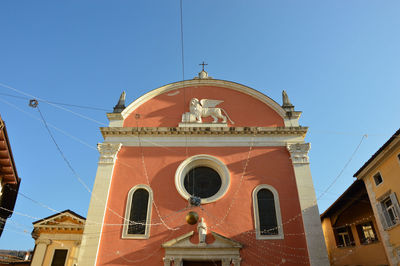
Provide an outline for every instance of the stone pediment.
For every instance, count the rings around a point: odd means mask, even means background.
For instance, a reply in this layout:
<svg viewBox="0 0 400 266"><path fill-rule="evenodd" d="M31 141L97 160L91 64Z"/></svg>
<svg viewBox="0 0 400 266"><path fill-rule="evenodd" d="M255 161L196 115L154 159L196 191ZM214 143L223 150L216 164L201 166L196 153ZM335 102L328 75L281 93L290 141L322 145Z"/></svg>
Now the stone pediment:
<svg viewBox="0 0 400 266"><path fill-rule="evenodd" d="M201 243L195 244L190 241L191 238L194 234L194 230L181 236L163 243L162 246L165 250L164 265L170 266L173 261L175 265L182 265L182 261L188 260L189 261L218 261L222 262L222 266L226 266L231 265L240 266L240 249L243 247L241 243L223 236L212 231L211 234L214 238L214 242L208 244L206 243Z"/></svg>
<svg viewBox="0 0 400 266"><path fill-rule="evenodd" d="M191 248L196 248L196 249L200 248L213 249L217 248L218 249L222 249L229 248L238 249L242 248L242 245L238 242L225 237L217 233L213 232L211 232L212 236L216 239L213 243L207 244L200 244L202 243L196 244L192 243L190 240L194 233L194 231L192 231L188 233L176 238L166 242L161 246L164 248L186 248L184 249Z"/></svg>
<svg viewBox="0 0 400 266"><path fill-rule="evenodd" d="M34 228L83 228L83 227L85 223L85 219L71 211L67 210L67 211L62 212L48 217L38 221L34 222Z"/></svg>

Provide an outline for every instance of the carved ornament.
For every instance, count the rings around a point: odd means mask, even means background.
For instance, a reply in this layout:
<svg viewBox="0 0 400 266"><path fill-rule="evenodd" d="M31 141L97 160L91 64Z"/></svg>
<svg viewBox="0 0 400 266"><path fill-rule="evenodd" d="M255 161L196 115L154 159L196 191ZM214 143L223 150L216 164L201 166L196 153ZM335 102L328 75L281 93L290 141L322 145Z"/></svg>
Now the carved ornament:
<svg viewBox="0 0 400 266"><path fill-rule="evenodd" d="M287 147L289 152L290 152L293 165L294 164L308 164L309 162L308 151L309 153L310 147L310 143L297 143L295 144L288 144Z"/></svg>
<svg viewBox="0 0 400 266"><path fill-rule="evenodd" d="M97 145L98 150L100 154L99 164L111 164L115 162L116 156L122 145L121 143L101 143Z"/></svg>
<svg viewBox="0 0 400 266"><path fill-rule="evenodd" d="M229 117L229 116L225 110L216 106L224 101L220 100L205 99L199 100L196 98L192 98L189 105L189 112L184 113L182 116L182 123L203 123L202 118L211 116L213 119L212 123L216 123L227 124L227 120L229 120L231 124L235 124Z"/></svg>

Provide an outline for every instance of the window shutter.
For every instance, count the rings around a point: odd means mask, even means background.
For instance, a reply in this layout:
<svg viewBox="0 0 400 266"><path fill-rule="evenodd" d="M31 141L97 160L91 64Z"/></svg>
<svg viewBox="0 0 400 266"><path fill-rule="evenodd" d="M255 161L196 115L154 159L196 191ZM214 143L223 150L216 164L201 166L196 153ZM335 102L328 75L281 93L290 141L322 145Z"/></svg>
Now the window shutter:
<svg viewBox="0 0 400 266"><path fill-rule="evenodd" d="M387 213L383 210L382 205L379 201L376 205L377 210L379 215L380 220L382 225L385 230L389 227L388 222L388 217L386 217L387 215Z"/></svg>
<svg viewBox="0 0 400 266"><path fill-rule="evenodd" d="M339 241L337 229L335 229L337 228L333 229L334 234L336 243L336 246L339 247L342 245Z"/></svg>
<svg viewBox="0 0 400 266"><path fill-rule="evenodd" d="M390 194L390 198L393 204L398 218L400 217L400 209L399 204L397 200L396 194L394 192Z"/></svg>
<svg viewBox="0 0 400 266"><path fill-rule="evenodd" d="M355 243L354 238L352 232L352 230L350 226L347 226L346 228L348 232L350 240L350 245L353 245L354 247Z"/></svg>
<svg viewBox="0 0 400 266"><path fill-rule="evenodd" d="M356 228L358 235L360 243L363 244L365 241L365 236L362 228L362 224L358 224L360 225L356 225Z"/></svg>

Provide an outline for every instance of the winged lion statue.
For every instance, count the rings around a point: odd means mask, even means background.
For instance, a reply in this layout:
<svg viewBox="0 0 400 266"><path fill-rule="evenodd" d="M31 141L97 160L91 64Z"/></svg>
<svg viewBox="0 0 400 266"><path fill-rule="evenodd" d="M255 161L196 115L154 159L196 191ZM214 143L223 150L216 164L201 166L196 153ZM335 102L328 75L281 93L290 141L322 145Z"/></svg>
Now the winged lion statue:
<svg viewBox="0 0 400 266"><path fill-rule="evenodd" d="M216 106L224 101L221 100L203 99L199 101L197 98L192 98L189 105L189 113L185 113L182 118L182 122L193 122L202 123L202 118L211 116L214 120L213 119L212 123L218 123L219 119L222 119L221 123L227 123L227 119L229 119L230 123L235 124L230 118L224 109L217 107Z"/></svg>

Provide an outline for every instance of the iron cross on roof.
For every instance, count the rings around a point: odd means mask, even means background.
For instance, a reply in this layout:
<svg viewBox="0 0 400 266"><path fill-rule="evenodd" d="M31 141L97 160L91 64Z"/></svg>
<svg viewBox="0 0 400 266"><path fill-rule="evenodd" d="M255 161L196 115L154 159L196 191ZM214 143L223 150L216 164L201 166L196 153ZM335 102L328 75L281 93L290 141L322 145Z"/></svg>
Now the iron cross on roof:
<svg viewBox="0 0 400 266"><path fill-rule="evenodd" d="M204 66L209 64L206 64L203 60L203 63L198 65L202 65L202 71L204 71Z"/></svg>

